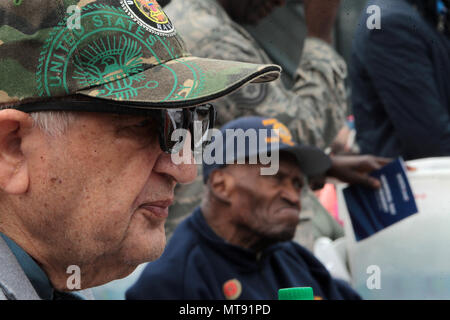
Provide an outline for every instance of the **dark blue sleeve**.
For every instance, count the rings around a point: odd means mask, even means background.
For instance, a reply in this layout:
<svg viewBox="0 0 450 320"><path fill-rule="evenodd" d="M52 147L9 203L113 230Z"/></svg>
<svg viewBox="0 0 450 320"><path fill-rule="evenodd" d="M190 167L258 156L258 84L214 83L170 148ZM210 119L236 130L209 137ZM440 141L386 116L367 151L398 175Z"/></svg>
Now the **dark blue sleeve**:
<svg viewBox="0 0 450 320"><path fill-rule="evenodd" d="M404 154L425 154L450 155L450 123L448 107L436 81L436 72L447 72L438 68L433 61L433 52L430 47L439 43L431 43L429 29L423 21L407 15L395 14L382 17L380 30L370 30L364 43L362 57L372 81L401 142Z"/></svg>
<svg viewBox="0 0 450 320"><path fill-rule="evenodd" d="M207 257L198 246L187 252L177 252L178 254L163 255L160 259L146 266L136 283L127 290L126 295L126 300L182 300L187 299L191 300L204 299L224 299L221 289L221 283L217 284L217 279L215 272L210 266L211 264Z"/></svg>
<svg viewBox="0 0 450 320"><path fill-rule="evenodd" d="M362 299L358 293L346 282L342 280L334 278L334 280L338 289L338 290L341 295L343 300L360 300Z"/></svg>
<svg viewBox="0 0 450 320"><path fill-rule="evenodd" d="M357 292L345 281L332 277L331 275L324 265L315 257L313 253L308 250L297 243L291 242L285 246L292 249L286 251L287 253L292 254L294 258L300 259L299 261L307 264L301 268L308 268L312 278L317 282L320 288L319 292L321 292L320 297L330 300L361 300L361 298Z"/></svg>
<svg viewBox="0 0 450 320"><path fill-rule="evenodd" d="M149 263L144 269L137 281L126 291L125 296L127 300L162 300L183 299L183 293L182 282L178 272L174 267L168 264L163 264L158 262Z"/></svg>

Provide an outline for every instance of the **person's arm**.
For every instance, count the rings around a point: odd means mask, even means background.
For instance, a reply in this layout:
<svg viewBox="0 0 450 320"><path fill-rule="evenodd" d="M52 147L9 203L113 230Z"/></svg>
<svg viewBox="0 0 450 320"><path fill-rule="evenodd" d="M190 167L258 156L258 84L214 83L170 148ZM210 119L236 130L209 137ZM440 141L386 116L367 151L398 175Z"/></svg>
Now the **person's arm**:
<svg viewBox="0 0 450 320"><path fill-rule="evenodd" d="M395 133L401 142L402 154L418 157L422 155L450 155L450 128L449 107L440 95L435 73L445 71L436 69L440 67L434 63L432 51L428 33L423 24L401 15L392 15L382 18L382 30L372 30L365 42L363 55L366 68L378 95L382 101L385 110L395 128ZM414 23L417 29L412 28Z"/></svg>
<svg viewBox="0 0 450 320"><path fill-rule="evenodd" d="M308 144L316 146L323 149L329 146L334 140L338 133L345 124L345 118L348 106L347 101L345 84L345 80L347 76L347 67L345 62L333 48L326 42L318 38L307 38L304 44L302 57L297 71L297 75L295 84L291 91L292 97L288 106L286 106L288 112L291 107L296 108L296 118L292 119L291 123L288 127L296 133L299 140Z"/></svg>
<svg viewBox="0 0 450 320"><path fill-rule="evenodd" d="M393 161L393 159L371 156L373 155L334 155L336 156L331 156L332 166L327 172L327 176L339 179L341 181L351 184L357 184L376 189L382 187L379 180L369 175L372 171L381 169L384 166Z"/></svg>
<svg viewBox="0 0 450 320"><path fill-rule="evenodd" d="M306 24L308 29L307 34L308 37L314 37L322 40L326 42L331 45L332 43L332 32L337 16L341 0L303 0L305 15Z"/></svg>
<svg viewBox="0 0 450 320"><path fill-rule="evenodd" d="M295 84L292 90L297 95L302 97L302 101L305 107L299 109L299 113L305 112L304 118L300 118L298 127L299 139L322 148L329 146L345 123L345 117L347 109L345 82L347 75L347 67L345 61L332 47L332 33L341 0L304 0L305 21L307 28L307 37L304 44L302 57L297 72ZM308 124L303 119L309 120L317 126L308 128ZM305 130L301 131L302 126Z"/></svg>
<svg viewBox="0 0 450 320"><path fill-rule="evenodd" d="M330 155L331 163L332 163L330 169L321 175L318 175L313 177L309 177L309 185L312 190L318 190L322 189L326 181L327 177L334 178L346 183L353 184L357 184L371 188L376 189L381 187L380 181L377 179L369 175L372 171L377 170L390 163L393 159L371 156L373 155Z"/></svg>
<svg viewBox="0 0 450 320"><path fill-rule="evenodd" d="M296 73L295 84L291 90L286 89L280 81L266 85L267 89L265 100L258 104L254 112L266 116L276 117L288 126L293 133L297 140L322 148L329 146L339 131L344 126L347 108L345 82L347 75L347 67L345 62L331 46L332 32L339 6L341 0L305 0L304 5L307 30L307 37L304 43L302 57Z"/></svg>
<svg viewBox="0 0 450 320"><path fill-rule="evenodd" d="M350 286L350 284L343 280L334 278L334 280L339 291L342 296L342 300L362 300L362 298L357 291Z"/></svg>

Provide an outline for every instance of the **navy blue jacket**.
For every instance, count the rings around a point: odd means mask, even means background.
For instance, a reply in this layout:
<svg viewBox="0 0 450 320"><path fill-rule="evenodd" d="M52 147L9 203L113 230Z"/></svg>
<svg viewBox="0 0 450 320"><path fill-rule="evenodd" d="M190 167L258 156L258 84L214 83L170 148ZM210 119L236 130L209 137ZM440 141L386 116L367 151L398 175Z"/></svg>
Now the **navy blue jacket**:
<svg viewBox="0 0 450 320"><path fill-rule="evenodd" d="M412 159L437 156L450 156L450 39L441 34L423 19L419 12L404 0L371 0L367 5L378 5L381 9L381 29L367 29L366 22L370 15L364 13L354 38L352 62L350 69L353 92L353 108L357 133L357 141L361 148L361 153L390 157L402 156L406 159Z"/></svg>
<svg viewBox="0 0 450 320"><path fill-rule="evenodd" d="M358 294L342 281L334 280L320 262L308 251L294 242L285 242L274 245L266 250L259 256L253 252L227 243L215 234L206 222L201 211L197 208L192 215L178 226L161 258L147 265L137 282L126 292L126 299L226 299L223 287L228 280L237 279L242 287L242 291L238 298L246 300L257 299L277 299L277 291L281 288L312 286L315 297L326 299L359 299Z"/></svg>

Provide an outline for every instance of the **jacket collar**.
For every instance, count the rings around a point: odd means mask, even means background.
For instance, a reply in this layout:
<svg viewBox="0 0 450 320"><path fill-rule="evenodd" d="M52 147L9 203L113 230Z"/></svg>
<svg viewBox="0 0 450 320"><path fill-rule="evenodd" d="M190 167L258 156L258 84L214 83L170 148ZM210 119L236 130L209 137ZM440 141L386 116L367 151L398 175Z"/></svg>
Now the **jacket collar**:
<svg viewBox="0 0 450 320"><path fill-rule="evenodd" d="M192 216L192 225L198 232L199 236L203 238L205 241L217 254L222 255L225 259L230 260L237 266L241 267L246 271L257 269L259 269L272 254L275 251L280 248L281 244L279 243L271 246L260 252L256 252L252 250L240 247L229 243L215 233L206 221L200 208L196 208Z"/></svg>
<svg viewBox="0 0 450 320"><path fill-rule="evenodd" d="M47 275L31 256L26 253L23 249L7 236L0 232L0 291L8 300L54 300L74 300L95 299L90 289L83 290L76 292L59 292L54 289Z"/></svg>
<svg viewBox="0 0 450 320"><path fill-rule="evenodd" d="M40 298L45 300L49 300L53 299L53 292L54 290L48 277L45 273L32 257L26 253L23 249L12 240L4 234L0 233L0 235L8 246L11 251L14 255L18 263L33 287Z"/></svg>
<svg viewBox="0 0 450 320"><path fill-rule="evenodd" d="M6 298L12 300L16 299L21 300L39 300L40 298L30 281L26 275L14 254L4 239L4 236L0 233L0 289Z"/></svg>

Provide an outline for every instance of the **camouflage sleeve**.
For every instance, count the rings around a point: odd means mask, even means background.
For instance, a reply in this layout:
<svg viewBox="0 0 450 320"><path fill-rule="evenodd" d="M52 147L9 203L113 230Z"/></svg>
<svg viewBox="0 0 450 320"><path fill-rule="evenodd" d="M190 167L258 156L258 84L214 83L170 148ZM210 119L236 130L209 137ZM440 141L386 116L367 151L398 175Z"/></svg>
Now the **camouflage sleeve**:
<svg viewBox="0 0 450 320"><path fill-rule="evenodd" d="M347 101L345 84L345 80L347 76L347 67L345 62L331 46L319 39L313 38L307 38L305 41L302 58L299 66L297 70L297 78L294 86L292 90L295 94L301 97L301 101L298 107L298 113L302 113L297 120L299 122L290 127L297 130L299 137L304 137L304 141L322 148L327 147L335 138L340 129L344 126L347 109Z"/></svg>
<svg viewBox="0 0 450 320"><path fill-rule="evenodd" d="M302 58L296 73L295 85L290 89L286 88L281 80L266 84L252 84L231 95L216 102L219 114L219 120L223 123L241 116L252 115L259 115L275 117L288 126L290 130L299 141L325 149L334 139L344 124L347 105L344 81L347 75L347 69L344 60L336 53L332 47L318 39L308 38L305 42ZM264 53L245 35L224 34L224 37L206 44L207 39L199 41L201 48L199 53L206 57L221 59L229 59L257 63L270 62Z"/></svg>

